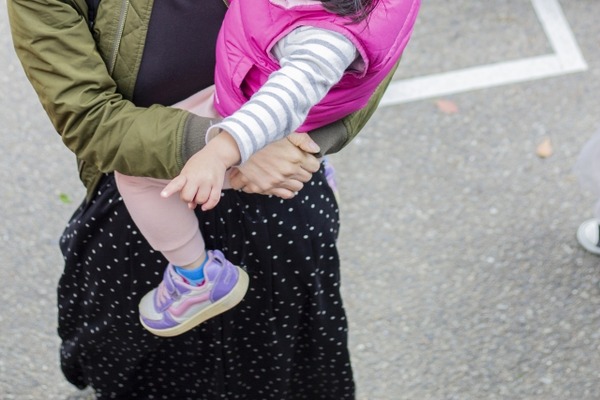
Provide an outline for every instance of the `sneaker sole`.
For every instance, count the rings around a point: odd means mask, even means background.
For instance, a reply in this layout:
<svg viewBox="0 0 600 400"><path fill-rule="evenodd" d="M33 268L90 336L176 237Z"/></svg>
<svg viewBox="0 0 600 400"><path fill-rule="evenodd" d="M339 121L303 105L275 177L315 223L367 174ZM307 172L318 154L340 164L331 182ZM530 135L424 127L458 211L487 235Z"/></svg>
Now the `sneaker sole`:
<svg viewBox="0 0 600 400"><path fill-rule="evenodd" d="M239 304L244 297L249 287L249 276L244 270L237 266L239 273L239 278L237 283L228 295L204 309L197 314L191 317L187 320L176 326L168 329L158 330L147 326L140 317L140 321L144 328L156 335L162 337L170 337L179 335L188 331L207 320L225 312Z"/></svg>
<svg viewBox="0 0 600 400"><path fill-rule="evenodd" d="M597 224L596 220L588 220L580 225L577 231L576 237L579 244L586 250L591 253L596 255L600 255L600 248L596 245L588 240L585 234L585 229L589 223L593 222Z"/></svg>

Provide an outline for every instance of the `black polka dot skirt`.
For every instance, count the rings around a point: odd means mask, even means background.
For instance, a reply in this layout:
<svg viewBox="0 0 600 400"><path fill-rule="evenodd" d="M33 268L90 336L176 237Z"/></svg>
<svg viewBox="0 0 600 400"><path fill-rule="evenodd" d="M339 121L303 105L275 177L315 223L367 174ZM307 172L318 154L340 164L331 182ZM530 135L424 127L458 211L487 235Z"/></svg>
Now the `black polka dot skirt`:
<svg viewBox="0 0 600 400"><path fill-rule="evenodd" d="M341 400L354 398L354 385L347 344L347 324L340 294L340 273L336 242L339 226L338 211L332 192L320 170L295 198L289 200L225 190L218 207L208 212L198 212L199 222L208 248L221 249L229 260L245 269L250 275L250 288L244 300L233 309L204 323L185 334L172 338L159 338L144 330L139 321L137 306L141 297L160 282L166 263L161 254L152 250L132 222L119 196L112 175L105 176L93 200L82 205L74 214L60 239L66 267L58 285L59 333L61 340L61 366L66 379L80 388L91 386L99 399L155 399L184 400L242 399L251 400L274 399Z"/></svg>

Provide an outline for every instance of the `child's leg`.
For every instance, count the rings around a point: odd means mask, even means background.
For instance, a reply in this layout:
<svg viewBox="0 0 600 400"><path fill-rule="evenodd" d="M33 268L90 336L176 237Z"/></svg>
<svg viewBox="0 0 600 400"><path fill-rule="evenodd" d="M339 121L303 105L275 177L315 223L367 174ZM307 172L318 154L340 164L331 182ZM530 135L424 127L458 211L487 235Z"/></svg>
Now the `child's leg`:
<svg viewBox="0 0 600 400"><path fill-rule="evenodd" d="M206 251L204 241L199 230L198 221L194 211L176 195L164 199L160 194L169 181L160 179L131 177L115 172L115 176L119 190L131 217L151 246L162 253L169 262L159 286L144 296L139 304L140 320L143 326L151 332L159 336L173 336L188 331L198 324L235 306L242 300L248 288L249 276L244 270L228 261L219 250ZM206 116L217 117L212 100L213 87L210 87L173 106ZM226 175L224 188L230 188Z"/></svg>
<svg viewBox="0 0 600 400"><path fill-rule="evenodd" d="M204 321L228 310L240 302L248 289L249 277L245 271L227 261L219 250L205 251L205 244L198 227L198 220L193 210L176 195L165 199L159 195L169 181L151 178L132 177L115 172L118 189L133 220L151 246L162 253L170 262L163 275L163 280L158 287L145 295L139 303L140 321L147 330L159 336L174 336L185 332Z"/></svg>
<svg viewBox="0 0 600 400"><path fill-rule="evenodd" d="M169 181L160 179L128 176L115 172L118 189L133 220L143 235L154 249L161 252L171 264L186 268L198 267L206 259L205 244L198 226L198 220L193 210L176 195L166 198L160 196L161 191Z"/></svg>

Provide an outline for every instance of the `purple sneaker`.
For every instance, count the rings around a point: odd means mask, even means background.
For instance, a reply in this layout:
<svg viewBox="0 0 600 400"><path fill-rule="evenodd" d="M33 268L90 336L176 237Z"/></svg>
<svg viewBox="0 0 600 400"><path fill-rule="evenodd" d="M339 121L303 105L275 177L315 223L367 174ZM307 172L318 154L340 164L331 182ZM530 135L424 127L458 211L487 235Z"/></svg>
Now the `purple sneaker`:
<svg viewBox="0 0 600 400"><path fill-rule="evenodd" d="M193 286L185 282L183 278L175 272L174 268L170 263L164 274L163 280L157 288L152 290L143 297L139 305L140 319L143 326L148 330L158 336L168 337L178 335L187 331L207 320L232 308L242 300L248 288L249 278L245 271L229 262L219 250L208 251L208 259L204 267L205 281L201 286Z"/></svg>

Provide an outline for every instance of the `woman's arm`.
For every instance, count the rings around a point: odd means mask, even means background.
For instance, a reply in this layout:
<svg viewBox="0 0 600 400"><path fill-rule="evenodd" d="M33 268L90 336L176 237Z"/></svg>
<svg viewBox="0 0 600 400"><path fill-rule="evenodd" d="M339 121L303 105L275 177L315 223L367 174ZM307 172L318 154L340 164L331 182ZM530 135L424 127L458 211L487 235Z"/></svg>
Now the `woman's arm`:
<svg viewBox="0 0 600 400"><path fill-rule="evenodd" d="M400 59L388 74L384 80L379 84L366 106L359 110L354 112L340 120L318 129L308 132L312 139L317 143L321 150L317 155L318 156L337 153L352 141L364 127L377 108L398 67Z"/></svg>
<svg viewBox="0 0 600 400"><path fill-rule="evenodd" d="M181 110L160 106L145 108L137 107L122 95L123 91L109 73L106 66L108 62L98 49L86 21L87 9L85 0L8 0L7 4L15 49L25 71L53 125L68 148L72 150L80 161L98 171L107 172L118 170L126 174L162 178L171 178L179 172L187 157L203 145L200 141L194 142L193 138L203 136L210 121ZM143 42L143 38L130 38L136 35L143 35L144 29L139 28L127 33L121 42L119 54L123 53L122 58L134 53L139 54L139 49L133 47ZM102 33L103 37L115 37L107 25ZM134 65L130 65L130 74L136 73Z"/></svg>

